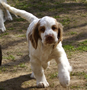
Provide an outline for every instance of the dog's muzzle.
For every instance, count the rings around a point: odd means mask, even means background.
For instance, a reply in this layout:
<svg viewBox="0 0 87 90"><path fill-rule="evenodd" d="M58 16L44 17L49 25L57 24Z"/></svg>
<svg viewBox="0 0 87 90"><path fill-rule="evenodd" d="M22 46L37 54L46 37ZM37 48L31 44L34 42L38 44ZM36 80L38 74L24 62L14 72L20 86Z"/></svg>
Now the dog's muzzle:
<svg viewBox="0 0 87 90"><path fill-rule="evenodd" d="M45 40L46 44L51 44L55 42L53 35L48 35L44 36L47 38Z"/></svg>

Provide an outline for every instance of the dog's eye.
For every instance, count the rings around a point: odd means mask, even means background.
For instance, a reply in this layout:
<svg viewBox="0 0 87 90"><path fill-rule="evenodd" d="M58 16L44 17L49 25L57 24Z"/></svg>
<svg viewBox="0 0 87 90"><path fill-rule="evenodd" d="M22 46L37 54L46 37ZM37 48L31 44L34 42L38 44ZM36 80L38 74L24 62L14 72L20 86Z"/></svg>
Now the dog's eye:
<svg viewBox="0 0 87 90"><path fill-rule="evenodd" d="M40 30L43 34L45 30L45 27L40 27Z"/></svg>
<svg viewBox="0 0 87 90"><path fill-rule="evenodd" d="M55 31L57 28L54 24L52 27L52 31L53 29Z"/></svg>

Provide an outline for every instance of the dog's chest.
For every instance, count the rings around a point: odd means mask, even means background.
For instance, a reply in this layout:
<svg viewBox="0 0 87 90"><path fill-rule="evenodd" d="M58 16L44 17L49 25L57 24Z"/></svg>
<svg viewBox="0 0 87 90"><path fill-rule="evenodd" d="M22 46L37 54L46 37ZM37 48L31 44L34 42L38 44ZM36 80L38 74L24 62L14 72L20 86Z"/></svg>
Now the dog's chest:
<svg viewBox="0 0 87 90"><path fill-rule="evenodd" d="M54 50L53 50L52 46L48 45L50 46L46 46L44 47L40 41L38 44L37 50L36 48L35 50L32 46L32 43L30 46L32 47L29 48L30 56L29 54L30 58L32 56L38 60L42 62L45 61L43 62L48 62L51 58L49 57L51 57Z"/></svg>
<svg viewBox="0 0 87 90"><path fill-rule="evenodd" d="M40 61L49 61L49 57L50 57L52 52L52 48L48 48L50 47L46 48L42 47L39 51L39 57Z"/></svg>

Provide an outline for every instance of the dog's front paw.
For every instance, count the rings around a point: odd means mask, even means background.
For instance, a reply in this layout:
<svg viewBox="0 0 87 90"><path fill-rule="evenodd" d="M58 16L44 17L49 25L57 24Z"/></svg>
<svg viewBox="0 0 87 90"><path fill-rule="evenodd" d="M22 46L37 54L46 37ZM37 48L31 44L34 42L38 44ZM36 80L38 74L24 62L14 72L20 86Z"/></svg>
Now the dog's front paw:
<svg viewBox="0 0 87 90"><path fill-rule="evenodd" d="M68 71L66 72L62 72L58 75L60 83L63 87L65 87L69 86L70 82L70 76Z"/></svg>
<svg viewBox="0 0 87 90"><path fill-rule="evenodd" d="M37 83L37 87L41 88L45 88L49 86L49 83L47 81L44 81Z"/></svg>
<svg viewBox="0 0 87 90"><path fill-rule="evenodd" d="M2 30L2 32L5 32L6 30L5 26L1 26L3 27L0 27L0 30Z"/></svg>

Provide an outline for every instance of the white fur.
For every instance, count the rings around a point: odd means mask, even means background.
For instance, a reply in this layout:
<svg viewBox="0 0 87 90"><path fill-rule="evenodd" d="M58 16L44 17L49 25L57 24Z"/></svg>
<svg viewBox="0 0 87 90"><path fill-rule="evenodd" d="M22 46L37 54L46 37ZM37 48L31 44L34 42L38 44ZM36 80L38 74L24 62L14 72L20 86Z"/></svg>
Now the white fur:
<svg viewBox="0 0 87 90"><path fill-rule="evenodd" d="M40 87L48 87L49 85L49 83L48 83L44 74L44 69L46 69L49 64L49 61L53 59L57 62L58 66L58 74L59 80L62 86L65 87L69 85L70 81L70 72L72 69L70 65L65 52L62 46L61 40L60 42L59 42L55 48L53 48L53 46L57 41L58 43L57 33L50 28L52 27L50 26L55 25L55 19L50 17L46 16L40 19L39 19L32 14L22 10L20 10L10 6L9 5L2 2L2 5L11 12L15 14L20 16L30 22L30 24L27 30L27 33L26 34L29 45L29 54L30 58L31 66L33 72L31 76L32 78L35 77L37 82L37 86ZM39 21L40 25L41 26L45 26L45 30L42 34L41 32L41 39L38 40L38 45L36 49L33 47L28 35L30 32L32 35L33 31L33 30L35 26L38 22L39 20L40 22ZM46 38L45 36L47 35L51 34L52 34L54 39L55 43L51 44L46 44L45 42Z"/></svg>
<svg viewBox="0 0 87 90"><path fill-rule="evenodd" d="M1 3L0 5L0 30L2 30L2 32L6 31L6 29L4 23L6 20L12 20L12 18L8 10L4 9L1 5ZM7 0L0 0L0 3L2 2L2 1L7 3ZM3 12L4 12L4 13L3 14ZM5 17L4 18L4 16L5 16Z"/></svg>

